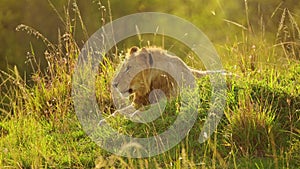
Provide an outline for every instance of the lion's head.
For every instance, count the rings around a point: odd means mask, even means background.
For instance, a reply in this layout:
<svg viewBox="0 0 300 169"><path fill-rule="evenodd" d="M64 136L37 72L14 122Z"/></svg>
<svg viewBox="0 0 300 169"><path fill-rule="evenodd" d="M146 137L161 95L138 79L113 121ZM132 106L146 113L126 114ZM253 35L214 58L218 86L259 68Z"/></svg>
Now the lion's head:
<svg viewBox="0 0 300 169"><path fill-rule="evenodd" d="M140 50L136 47L132 47L129 52L118 73L113 80L112 86L118 89L118 90L122 95L127 96L143 88L147 89L147 85L145 84L149 84L149 78L144 77L143 79L139 79L143 77L135 78L134 82L132 80L142 71L150 71L146 69L149 69L153 63L152 56L148 53L146 49L144 48Z"/></svg>

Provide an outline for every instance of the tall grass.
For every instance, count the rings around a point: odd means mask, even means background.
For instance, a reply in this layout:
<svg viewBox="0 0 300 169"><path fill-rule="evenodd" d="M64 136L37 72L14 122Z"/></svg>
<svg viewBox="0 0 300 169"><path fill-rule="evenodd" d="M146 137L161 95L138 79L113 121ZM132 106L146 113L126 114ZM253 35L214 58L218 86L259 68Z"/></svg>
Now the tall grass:
<svg viewBox="0 0 300 169"><path fill-rule="evenodd" d="M48 64L46 70L42 69L38 63L33 48L28 54L29 61L34 71L32 75L32 84L28 86L27 80L21 76L16 68L7 73L2 71L0 77L4 80L0 87L1 93L0 152L0 168L171 168L295 168L300 165L300 112L300 66L297 60L299 49L299 29L295 18L288 9L284 9L281 20L278 26L277 39L273 46L260 41L249 42L250 34L243 34L243 41L236 41L221 47L221 56L234 58L226 68L239 76L227 78L228 90L227 103L224 116L217 130L209 140L202 144L198 143L199 132L204 122L209 105L210 91L209 77L197 80L198 87L202 91L200 95L202 103L196 123L183 141L172 149L160 155L153 157L137 159L116 156L98 147L83 131L76 117L72 103L71 92L71 78L80 50L75 40L77 21L87 39L88 33L76 2L69 1L64 16L59 15L65 26L65 30L59 30L57 44L51 42L35 29L25 25L20 25L17 30L22 30L42 40L47 47L44 57ZM101 62L96 84L96 95L99 106L104 113L108 115L115 110L110 93L110 82L120 61L114 57L123 55L121 51L116 49ZM166 110L170 112L154 124L138 125L131 123L122 117L117 117L108 121L112 126L122 133L140 136L156 134L165 130L176 116L176 107L171 103ZM267 61L262 61L259 57L278 57L277 54L288 60L288 65L274 65ZM100 4L103 24L107 14L111 19L111 11L107 13L103 12L105 7ZM252 25L248 19L246 30ZM75 9L72 14L70 9ZM176 105L176 101L172 102Z"/></svg>

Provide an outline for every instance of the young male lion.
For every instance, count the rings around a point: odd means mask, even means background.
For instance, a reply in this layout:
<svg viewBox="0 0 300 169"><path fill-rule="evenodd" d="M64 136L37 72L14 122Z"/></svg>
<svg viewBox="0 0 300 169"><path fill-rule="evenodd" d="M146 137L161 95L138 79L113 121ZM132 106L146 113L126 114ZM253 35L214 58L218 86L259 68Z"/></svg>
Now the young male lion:
<svg viewBox="0 0 300 169"><path fill-rule="evenodd" d="M201 71L197 71L189 68L181 59L176 56L169 55L163 50L159 48L144 48L140 49L136 47L132 47L129 52L127 57L118 73L115 77L112 84L113 88L117 89L123 96L133 95L133 99L132 100L137 109L154 102L155 98L151 98L150 92L154 90L158 89L162 91L167 98L177 96L179 88L177 88L187 82L190 84L194 79L191 73L193 72L200 76L206 75L206 72Z"/></svg>
<svg viewBox="0 0 300 169"><path fill-rule="evenodd" d="M118 112L131 117L141 112L140 108L150 104L155 104L163 98L165 99L169 99L178 95L182 87L186 88L195 87L194 76L201 77L210 73L206 71L200 71L189 68L179 57L170 55L166 51L159 48L144 48L140 49L137 47L132 47L129 51L125 60L112 82L112 93L115 104L118 110L111 115L113 116ZM127 97L131 96L130 104L129 105L122 101Z"/></svg>

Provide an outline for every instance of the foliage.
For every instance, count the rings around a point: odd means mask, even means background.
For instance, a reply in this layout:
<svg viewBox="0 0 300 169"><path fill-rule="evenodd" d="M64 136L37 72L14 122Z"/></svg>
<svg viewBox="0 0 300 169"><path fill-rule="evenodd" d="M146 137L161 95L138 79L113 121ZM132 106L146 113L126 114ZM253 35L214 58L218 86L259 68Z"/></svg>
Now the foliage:
<svg viewBox="0 0 300 169"><path fill-rule="evenodd" d="M297 24L298 3L292 4L278 0L272 3L258 0L240 3L215 1L203 6L206 1L162 1L112 1L99 2L92 3L93 9L98 8L101 16L97 24L88 11L87 3L71 1L65 5L65 10L54 8L61 23L62 29L58 29L58 39L54 41L52 36L44 35L30 26L22 25L18 26L18 30L24 31L40 39L45 48L42 55L34 50L35 44L31 46L28 55L28 62L34 73L30 76L32 83L28 84L19 71L18 67L10 67L9 72L1 71L0 96L0 166L4 168L10 167L15 168L297 168L300 164L299 148L300 144L300 90L299 41L299 28ZM151 11L154 10L177 14L203 27L217 43L229 42L216 47L225 63L225 68L234 74L227 77L228 92L225 113L217 130L207 142L199 145L198 138L210 104L209 100L211 89L208 78L198 79L198 86L201 91L200 98L203 104L199 108L199 115L194 126L182 142L170 150L160 155L149 158L135 159L116 156L98 147L83 131L76 117L72 103L71 92L71 78L81 46L81 40L90 34L84 21L95 26L107 23L112 16L116 18L134 11ZM126 48L119 47L116 51L109 53L100 66L99 74L96 78L96 94L98 103L106 117L115 110L110 93L110 82L123 55ZM137 136L154 135L166 129L171 122L176 118L177 99L167 105L168 113L150 125L137 125L132 123L120 116L113 118L108 121L114 128L121 132ZM17 22L23 17L32 17L13 13L6 15L1 11L0 21L6 20L10 24ZM17 10L23 8L20 4L13 1L5 1L7 7L1 6L5 11L10 10L15 6ZM222 27L225 22L228 27L229 33L222 38L218 31L224 34ZM38 28L47 32L49 27L53 32L53 27L50 22ZM35 22L40 23L39 10L31 13L36 15ZM59 1L53 1L50 6L59 6L66 3ZM187 49L183 49L180 54L194 55ZM186 56L187 63L191 65L197 65L196 60L188 60ZM29 9L37 9L33 0L29 5ZM38 57L43 57L46 67L40 64ZM141 44L145 37L143 36L134 43ZM3 29L4 22L1 22L0 29ZM236 15L237 11L246 15ZM1 32L1 36L9 35ZM216 23L210 23L216 18Z"/></svg>

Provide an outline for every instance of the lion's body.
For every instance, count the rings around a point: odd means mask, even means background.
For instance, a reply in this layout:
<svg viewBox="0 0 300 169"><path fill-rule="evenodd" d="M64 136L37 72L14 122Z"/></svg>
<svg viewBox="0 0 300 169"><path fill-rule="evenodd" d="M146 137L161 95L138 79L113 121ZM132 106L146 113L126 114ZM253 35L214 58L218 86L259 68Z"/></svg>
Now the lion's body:
<svg viewBox="0 0 300 169"><path fill-rule="evenodd" d="M151 102L149 94L155 89L160 89L168 99L172 97L177 96L179 88L178 87L187 83L185 82L192 82L194 78L191 73L191 69L179 58L168 54L163 50L159 48L144 48L140 49L133 47L128 54L127 58L123 63L121 68L116 76L113 81L113 87L119 91L123 96L133 95L132 101L138 108L142 106L150 104Z"/></svg>
<svg viewBox="0 0 300 169"><path fill-rule="evenodd" d="M163 97L169 99L173 97L177 97L183 89L188 89L190 91L195 89L195 81L194 76L201 77L214 73L220 73L224 74L224 70L212 71L201 71L189 68L179 57L170 55L164 50L160 48L144 48L140 49L136 47L132 47L128 53L127 57L122 64L120 69L112 81L112 93L115 105L117 109L111 116L113 116L120 113L125 115L135 122L145 122L152 121L147 118L141 121L139 118L135 119L133 117L142 113L140 108L150 104L160 108L160 101ZM99 124L101 124L106 120L102 120ZM130 104L128 104L128 95L129 99Z"/></svg>

